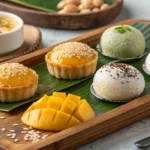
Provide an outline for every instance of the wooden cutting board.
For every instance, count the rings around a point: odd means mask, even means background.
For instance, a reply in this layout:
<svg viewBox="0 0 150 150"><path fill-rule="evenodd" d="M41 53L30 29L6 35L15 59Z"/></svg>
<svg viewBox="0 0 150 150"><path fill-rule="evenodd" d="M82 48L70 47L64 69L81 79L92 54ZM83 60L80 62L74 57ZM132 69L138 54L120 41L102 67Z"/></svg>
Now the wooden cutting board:
<svg viewBox="0 0 150 150"><path fill-rule="evenodd" d="M137 121L149 116L150 114L150 94L143 96L112 110L100 115L89 121L82 123L81 124L62 131L54 133L55 132L42 132L41 135L48 134L48 137L37 142L33 143L30 141L24 141L24 134L21 134L21 132L25 126L21 123L20 118L25 109L29 106L29 104L11 111L10 113L0 112L0 116L7 117L4 119L0 119L0 129L4 127L7 128L5 132L0 131L0 149L17 150L27 150L31 149L52 150L71 150L76 148L80 146L115 131ZM53 47L57 45L55 45L20 57L9 61L10 62L19 62L29 66L44 61L44 57L47 52L54 48ZM113 25L110 25L105 27L101 28L82 35L79 37L69 40L70 41L78 41L86 43L90 45L90 46L94 45L98 42L101 35L104 30ZM14 129L16 134L19 141L14 143L14 140L6 135L10 133L9 129ZM126 20L128 21L123 21L118 24L132 24L136 22L150 22L145 20ZM18 124L18 126L13 126L14 122Z"/></svg>
<svg viewBox="0 0 150 150"><path fill-rule="evenodd" d="M7 11L15 14L19 16L23 19L25 23L43 27L53 28L66 29L83 29L90 28L98 26L107 24L116 18L117 15L121 12L123 4L123 0L113 0L114 2L114 4L109 8L105 10L93 13L81 14L62 14L46 12L37 10L22 6L23 5L18 5L5 0L0 0L0 10L3 11Z"/></svg>

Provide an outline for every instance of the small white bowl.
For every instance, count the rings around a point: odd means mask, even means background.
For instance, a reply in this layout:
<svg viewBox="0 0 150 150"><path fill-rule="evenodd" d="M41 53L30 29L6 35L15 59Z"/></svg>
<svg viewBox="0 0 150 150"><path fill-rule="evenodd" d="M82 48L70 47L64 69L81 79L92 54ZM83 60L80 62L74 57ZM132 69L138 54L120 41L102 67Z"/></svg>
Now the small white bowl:
<svg viewBox="0 0 150 150"><path fill-rule="evenodd" d="M0 55L2 55L17 49L18 48L22 45L24 41L23 32L23 26L24 24L22 19L18 16L14 14L6 12L0 11L0 17L9 17L15 20L19 23L17 28L16 28L11 31L4 33L0 33Z"/></svg>

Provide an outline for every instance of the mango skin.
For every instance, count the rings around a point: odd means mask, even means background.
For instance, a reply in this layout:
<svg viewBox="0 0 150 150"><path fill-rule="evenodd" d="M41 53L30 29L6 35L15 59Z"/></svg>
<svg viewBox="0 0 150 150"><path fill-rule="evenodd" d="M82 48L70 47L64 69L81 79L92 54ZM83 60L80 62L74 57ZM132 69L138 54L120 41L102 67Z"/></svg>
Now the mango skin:
<svg viewBox="0 0 150 150"><path fill-rule="evenodd" d="M26 110L21 118L21 121L25 124L34 128L44 130L57 131L61 131L65 129L81 123L82 122L90 120L95 117L95 113L91 107L85 99L81 100L80 97L72 94L68 94L66 97L66 93L60 92L54 92L52 96L49 96L45 95L37 101L35 102Z"/></svg>

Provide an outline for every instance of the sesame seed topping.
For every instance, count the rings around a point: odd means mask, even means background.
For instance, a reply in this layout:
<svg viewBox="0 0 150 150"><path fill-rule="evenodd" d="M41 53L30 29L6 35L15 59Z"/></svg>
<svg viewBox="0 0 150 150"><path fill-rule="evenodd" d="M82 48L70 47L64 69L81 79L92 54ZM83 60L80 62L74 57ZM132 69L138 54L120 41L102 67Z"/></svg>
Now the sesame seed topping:
<svg viewBox="0 0 150 150"><path fill-rule="evenodd" d="M6 128L2 128L1 131L4 132L6 131Z"/></svg>
<svg viewBox="0 0 150 150"><path fill-rule="evenodd" d="M32 129L32 127L24 127L20 133L23 133L23 140L26 141L30 141L32 143L37 142L48 137L49 136L48 134L44 134L44 132L37 130ZM10 138L15 142L20 142L18 141L22 140L17 137L19 133L15 133L15 130L11 129L7 131L10 133L6 133L6 136ZM3 132L6 131L6 128L1 128L2 133ZM11 125L13 126L17 126L20 124L15 123L13 124Z"/></svg>
<svg viewBox="0 0 150 150"><path fill-rule="evenodd" d="M15 132L15 130L11 130L13 129L9 130L11 132Z"/></svg>
<svg viewBox="0 0 150 150"><path fill-rule="evenodd" d="M28 132L26 131L21 131L22 134L26 134Z"/></svg>
<svg viewBox="0 0 150 150"><path fill-rule="evenodd" d="M44 139L48 137L49 136L45 134L46 135L44 135L40 138Z"/></svg>
<svg viewBox="0 0 150 150"><path fill-rule="evenodd" d="M0 119L5 119L7 117L1 116L0 115Z"/></svg>
<svg viewBox="0 0 150 150"><path fill-rule="evenodd" d="M16 134L13 134L11 138L13 139L16 138Z"/></svg>
<svg viewBox="0 0 150 150"><path fill-rule="evenodd" d="M27 130L26 131L30 129L28 128L23 128L23 130Z"/></svg>
<svg viewBox="0 0 150 150"><path fill-rule="evenodd" d="M74 56L80 59L83 58L89 58L93 57L94 53L93 55L93 49L91 48L87 45L83 43L77 42L67 42L69 43L65 43L61 44L58 46L54 48L54 53L52 55L52 59L55 60L63 58L70 58Z"/></svg>
<svg viewBox="0 0 150 150"><path fill-rule="evenodd" d="M23 66L22 64L16 63L7 63L0 65L0 71L1 69L0 78L6 78L4 79L18 75L27 75L28 70L27 67Z"/></svg>
<svg viewBox="0 0 150 150"><path fill-rule="evenodd" d="M7 134L8 137L12 136L12 134Z"/></svg>
<svg viewBox="0 0 150 150"><path fill-rule="evenodd" d="M16 139L15 138L14 142L18 142L20 140Z"/></svg>
<svg viewBox="0 0 150 150"><path fill-rule="evenodd" d="M14 123L13 126L18 126L20 124Z"/></svg>

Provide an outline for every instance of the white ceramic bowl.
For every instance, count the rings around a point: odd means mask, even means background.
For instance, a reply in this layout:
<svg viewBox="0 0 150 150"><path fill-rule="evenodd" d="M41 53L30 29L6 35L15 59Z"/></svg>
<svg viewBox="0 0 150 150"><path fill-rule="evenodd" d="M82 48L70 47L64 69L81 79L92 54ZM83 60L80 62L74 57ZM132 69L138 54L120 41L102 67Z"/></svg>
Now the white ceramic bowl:
<svg viewBox="0 0 150 150"><path fill-rule="evenodd" d="M0 17L2 16L9 17L16 20L19 23L17 28L13 29L13 30L6 33L1 33L0 36L0 55L2 55L12 51L18 48L22 45L24 41L23 34L23 26L24 24L22 19L16 15L11 13L0 11Z"/></svg>

